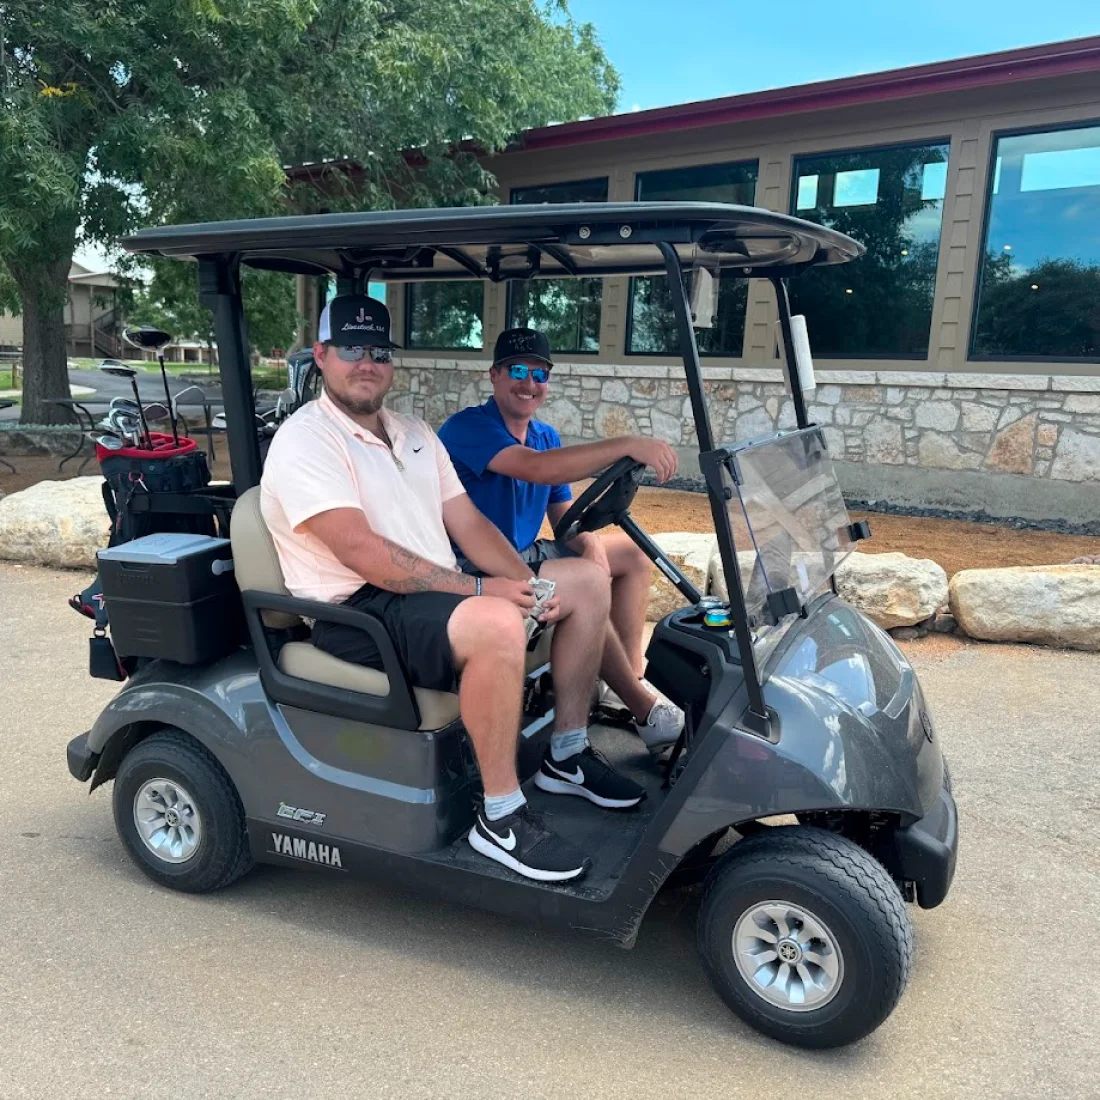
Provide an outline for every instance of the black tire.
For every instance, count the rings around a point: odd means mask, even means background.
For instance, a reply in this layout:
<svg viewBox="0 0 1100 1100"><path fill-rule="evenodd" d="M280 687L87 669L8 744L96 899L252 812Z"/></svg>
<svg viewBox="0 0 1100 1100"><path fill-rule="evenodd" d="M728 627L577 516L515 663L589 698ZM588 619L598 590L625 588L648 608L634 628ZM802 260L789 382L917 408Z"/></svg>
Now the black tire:
<svg viewBox="0 0 1100 1100"><path fill-rule="evenodd" d="M707 974L728 1006L749 1025L779 1041L807 1048L831 1048L855 1042L876 1029L892 1012L907 984L913 953L912 930L902 897L885 869L857 844L826 830L801 827L774 827L736 844L708 876L698 921L698 945ZM843 964L836 994L819 1008L797 1011L773 1004L757 993L741 974L734 957L733 932L742 915L767 900L796 905L824 924L835 939Z"/></svg>
<svg viewBox="0 0 1100 1100"><path fill-rule="evenodd" d="M165 729L141 741L121 762L114 782L113 805L116 828L133 861L156 883L184 892L201 893L224 888L248 871L253 864L248 842L243 808L232 782L214 757L188 734L176 729ZM173 864L157 856L142 839L135 822L134 805L141 788L152 779L165 779L184 787L193 800L202 825L197 850L185 862Z"/></svg>

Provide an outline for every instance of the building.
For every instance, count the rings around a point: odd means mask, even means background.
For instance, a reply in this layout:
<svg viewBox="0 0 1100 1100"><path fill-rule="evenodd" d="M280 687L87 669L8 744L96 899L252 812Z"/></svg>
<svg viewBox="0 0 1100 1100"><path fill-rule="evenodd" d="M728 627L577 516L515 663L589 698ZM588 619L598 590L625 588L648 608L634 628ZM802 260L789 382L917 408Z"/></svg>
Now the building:
<svg viewBox="0 0 1100 1100"><path fill-rule="evenodd" d="M943 63L553 126L523 133L510 151L488 160L503 202L705 199L752 204L820 221L849 233L869 246L866 258L842 268L812 272L792 284L792 305L806 316L819 379L810 414L824 428L844 486L852 498L1002 515L1094 521L1100 514L1100 36ZM696 471L680 367L669 353L670 314L660 278L610 278L580 283L505 285L419 283L388 287L388 300L405 350L394 404L435 422L486 392L487 351L503 326L525 323L548 329L558 358L545 415L571 441L632 432L659 435L681 449L684 471ZM776 369L775 309L769 287L724 282L716 327L699 332L717 436L728 442L792 423ZM299 303L316 317L316 297L303 292Z"/></svg>
<svg viewBox="0 0 1100 1100"><path fill-rule="evenodd" d="M74 261L69 274L69 297L65 308L66 354L71 357L117 356L119 352L119 320L115 307L115 292L120 283L116 277L107 273L93 273ZM0 312L0 349L21 350L23 342L22 316Z"/></svg>

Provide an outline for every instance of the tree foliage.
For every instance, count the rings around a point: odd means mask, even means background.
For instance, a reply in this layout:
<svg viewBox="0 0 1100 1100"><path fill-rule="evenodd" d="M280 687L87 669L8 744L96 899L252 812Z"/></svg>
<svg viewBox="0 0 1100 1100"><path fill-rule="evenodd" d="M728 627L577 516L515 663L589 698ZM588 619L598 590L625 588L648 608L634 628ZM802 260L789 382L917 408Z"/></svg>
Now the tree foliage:
<svg viewBox="0 0 1100 1100"><path fill-rule="evenodd" d="M374 208L485 201L491 185L474 152L501 150L521 128L609 111L617 95L618 81L589 27L573 23L562 0L144 0L3 0L0 6L4 47L0 65L0 258L24 298L27 389L25 404L41 415L40 399L64 385L64 361L49 328L60 326L67 275L77 235L108 246L141 225L266 215L298 209ZM315 177L288 184L284 165L316 162ZM343 161L360 166L353 174L339 167Z"/></svg>

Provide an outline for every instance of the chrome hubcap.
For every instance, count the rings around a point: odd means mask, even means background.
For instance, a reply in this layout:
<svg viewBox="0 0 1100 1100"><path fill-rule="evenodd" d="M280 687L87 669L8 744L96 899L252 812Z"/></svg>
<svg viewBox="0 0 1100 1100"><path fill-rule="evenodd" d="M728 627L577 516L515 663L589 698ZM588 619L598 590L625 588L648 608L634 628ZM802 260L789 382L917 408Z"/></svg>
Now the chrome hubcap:
<svg viewBox="0 0 1100 1100"><path fill-rule="evenodd" d="M181 864L193 857L201 842L202 828L201 818L190 794L176 782L160 778L147 781L137 793L134 803L134 819L138 834L148 849L162 861L173 864Z"/></svg>
<svg viewBox="0 0 1100 1100"><path fill-rule="evenodd" d="M733 935L733 953L738 970L750 989L768 1003L796 1012L819 1009L829 1002L839 990L843 976L843 959L833 935L825 923L803 908L782 901L768 901L747 910L736 923Z"/></svg>

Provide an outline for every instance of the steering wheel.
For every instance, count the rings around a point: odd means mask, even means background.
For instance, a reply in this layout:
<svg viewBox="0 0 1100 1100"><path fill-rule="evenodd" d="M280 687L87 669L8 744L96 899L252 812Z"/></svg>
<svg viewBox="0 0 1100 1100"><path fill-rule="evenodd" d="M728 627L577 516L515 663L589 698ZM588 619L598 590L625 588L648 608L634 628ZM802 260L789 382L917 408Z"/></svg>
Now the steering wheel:
<svg viewBox="0 0 1100 1100"><path fill-rule="evenodd" d="M579 534L599 530L619 521L627 514L639 487L645 465L625 455L597 477L583 492L554 526L555 540L566 542L576 538Z"/></svg>

